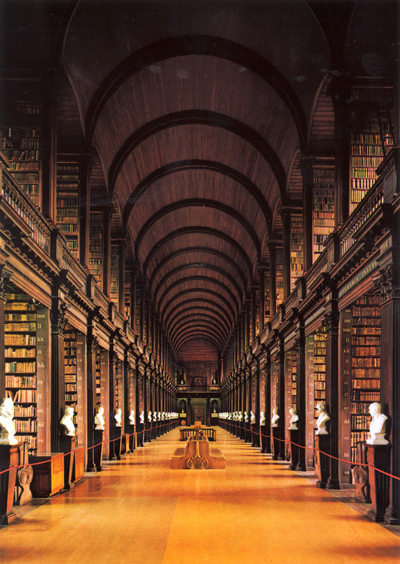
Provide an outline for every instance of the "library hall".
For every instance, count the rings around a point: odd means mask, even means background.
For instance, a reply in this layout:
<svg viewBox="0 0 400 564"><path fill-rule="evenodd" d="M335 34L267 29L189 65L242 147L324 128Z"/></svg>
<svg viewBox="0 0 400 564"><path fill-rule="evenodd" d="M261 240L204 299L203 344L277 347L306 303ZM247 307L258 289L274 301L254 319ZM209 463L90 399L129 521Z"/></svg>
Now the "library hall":
<svg viewBox="0 0 400 564"><path fill-rule="evenodd" d="M398 564L400 557L400 9L399 0L0 0L0 561L9 564L100 564L247 563L292 564Z"/></svg>

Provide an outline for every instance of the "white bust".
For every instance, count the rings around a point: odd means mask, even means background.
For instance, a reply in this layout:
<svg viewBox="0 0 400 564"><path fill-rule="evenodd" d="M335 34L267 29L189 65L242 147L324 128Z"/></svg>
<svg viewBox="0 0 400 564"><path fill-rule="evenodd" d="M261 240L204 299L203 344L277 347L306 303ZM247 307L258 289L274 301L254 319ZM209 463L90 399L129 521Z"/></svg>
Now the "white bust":
<svg viewBox="0 0 400 564"><path fill-rule="evenodd" d="M254 425L256 423L256 419L255 415L253 411L251 411L250 414L250 423Z"/></svg>
<svg viewBox="0 0 400 564"><path fill-rule="evenodd" d="M116 427L121 427L122 425L122 410L121 408L117 408L114 417Z"/></svg>
<svg viewBox="0 0 400 564"><path fill-rule="evenodd" d="M248 422L248 416L246 410L244 413L244 422Z"/></svg>
<svg viewBox="0 0 400 564"><path fill-rule="evenodd" d="M158 421L161 421L161 412L158 412Z"/></svg>
<svg viewBox="0 0 400 564"><path fill-rule="evenodd" d="M370 438L365 442L372 445L385 445L390 442L384 438L385 434L385 430L387 417L381 411L381 404L377 402L373 402L369 407L369 411L372 417L370 425Z"/></svg>
<svg viewBox="0 0 400 564"><path fill-rule="evenodd" d="M63 434L67 436L75 436L75 426L73 422L74 410L71 406L66 406L64 412L64 414L60 422L60 424L62 427Z"/></svg>
<svg viewBox="0 0 400 564"><path fill-rule="evenodd" d="M145 411L142 411L139 416L140 423L143 424L144 424L145 417L144 412Z"/></svg>
<svg viewBox="0 0 400 564"><path fill-rule="evenodd" d="M135 414L134 410L131 410L130 412L129 419L130 425L135 425Z"/></svg>
<svg viewBox="0 0 400 564"><path fill-rule="evenodd" d="M152 412L150 411L148 411L148 422L152 422Z"/></svg>
<svg viewBox="0 0 400 564"><path fill-rule="evenodd" d="M153 422L156 422L157 420L157 412L153 412L153 416L152 418ZM151 422L151 419L150 420Z"/></svg>
<svg viewBox="0 0 400 564"><path fill-rule="evenodd" d="M162 412L161 415L161 420L164 421L165 419L165 412Z"/></svg>
<svg viewBox="0 0 400 564"><path fill-rule="evenodd" d="M95 416L95 430L104 430L105 421L104 420L104 408L101 406L100 405Z"/></svg>
<svg viewBox="0 0 400 564"><path fill-rule="evenodd" d="M326 428L326 424L330 419L330 418L326 410L326 406L324 402L321 402L317 404L317 410L319 414L319 416L316 422L317 428L316 432L314 433L317 435L327 435L328 433L327 429Z"/></svg>
<svg viewBox="0 0 400 564"><path fill-rule="evenodd" d="M265 413L264 411L261 411L260 416L260 426L265 426L266 422Z"/></svg>
<svg viewBox="0 0 400 564"><path fill-rule="evenodd" d="M12 398L5 398L0 406L0 444L7 445L14 445L18 443L14 436L15 434L15 430L13 422L14 410L14 404Z"/></svg>
<svg viewBox="0 0 400 564"><path fill-rule="evenodd" d="M299 419L299 417L297 414L296 409L297 408L293 407L289 409L289 412L291 416L290 421L290 425L289 430L298 430L297 423Z"/></svg>
<svg viewBox="0 0 400 564"><path fill-rule="evenodd" d="M238 419L240 422L243 421L243 412L241 411L239 411L239 417Z"/></svg>
<svg viewBox="0 0 400 564"><path fill-rule="evenodd" d="M280 417L278 413L278 409L277 408L273 408L273 415L271 421L272 427L278 427L278 422Z"/></svg>

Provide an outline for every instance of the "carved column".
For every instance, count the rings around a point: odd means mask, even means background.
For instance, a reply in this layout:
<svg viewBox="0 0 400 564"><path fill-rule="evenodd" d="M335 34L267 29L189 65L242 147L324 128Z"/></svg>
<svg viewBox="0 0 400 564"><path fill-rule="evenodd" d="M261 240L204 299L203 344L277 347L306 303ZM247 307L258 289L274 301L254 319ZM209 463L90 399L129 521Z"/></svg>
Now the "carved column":
<svg viewBox="0 0 400 564"><path fill-rule="evenodd" d="M51 316L51 449L53 453L61 452L60 427L59 423L63 415L65 406L65 373L64 350L64 335L63 333L66 322L65 312L67 308L66 304L58 297L53 297L52 301Z"/></svg>
<svg viewBox="0 0 400 564"><path fill-rule="evenodd" d="M381 312L381 397L382 411L388 418L386 428L386 437L391 443L390 475L400 476L400 385L399 381L400 369L400 267L399 261L400 257L395 255L396 249L393 249L393 256L394 262L380 269ZM389 504L385 514L385 522L389 524L399 524L400 518L400 482L394 478L390 479Z"/></svg>
<svg viewBox="0 0 400 564"><path fill-rule="evenodd" d="M300 447L299 452L299 457L297 465L297 470L304 471L306 470L306 397L306 381L305 358L305 336L304 323L302 317L298 317L298 324L297 329L298 335L296 343L297 347L297 395L296 393L297 403L296 407L299 418L298 425L298 438Z"/></svg>
<svg viewBox="0 0 400 564"><path fill-rule="evenodd" d="M333 295L327 307L328 312L325 316L324 321L326 332L326 403L331 416L330 425L330 454L335 458L330 458L330 476L327 482L327 489L336 489L340 488L339 479L339 467L337 458L339 458L339 384L338 358L339 316L337 306L337 301Z"/></svg>

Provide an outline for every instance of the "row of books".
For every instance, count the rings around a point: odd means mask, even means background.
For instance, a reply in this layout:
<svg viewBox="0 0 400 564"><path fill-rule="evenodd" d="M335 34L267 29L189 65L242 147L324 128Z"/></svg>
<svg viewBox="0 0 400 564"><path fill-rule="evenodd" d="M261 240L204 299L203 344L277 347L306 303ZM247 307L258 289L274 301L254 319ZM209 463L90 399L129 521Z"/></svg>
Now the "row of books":
<svg viewBox="0 0 400 564"><path fill-rule="evenodd" d="M351 418L351 426L352 430L357 430L368 429L371 421L371 416L369 415L352 415Z"/></svg>
<svg viewBox="0 0 400 564"><path fill-rule="evenodd" d="M357 379L353 378L352 381L352 385L353 389L377 389L377 391L380 387L380 379L370 378L372 379Z"/></svg>
<svg viewBox="0 0 400 564"><path fill-rule="evenodd" d="M4 334L4 344L7 346L23 346L21 347L30 346L36 346L36 336L23 334ZM24 354L20 355L24 357Z"/></svg>
<svg viewBox="0 0 400 564"><path fill-rule="evenodd" d="M379 368L380 366L380 357L352 357L352 367L357 368Z"/></svg>
<svg viewBox="0 0 400 564"><path fill-rule="evenodd" d="M6 388L36 388L36 376L27 376L25 377L5 375L5 384Z"/></svg>
<svg viewBox="0 0 400 564"><path fill-rule="evenodd" d="M19 347L19 348L6 347L4 351L6 359L7 358L17 357L19 358L30 357L34 357L36 356L36 352L35 348L27 348L29 349Z"/></svg>
<svg viewBox="0 0 400 564"><path fill-rule="evenodd" d="M5 362L5 373L35 373L36 369L36 362L34 361L27 362L21 361L13 361L9 362Z"/></svg>

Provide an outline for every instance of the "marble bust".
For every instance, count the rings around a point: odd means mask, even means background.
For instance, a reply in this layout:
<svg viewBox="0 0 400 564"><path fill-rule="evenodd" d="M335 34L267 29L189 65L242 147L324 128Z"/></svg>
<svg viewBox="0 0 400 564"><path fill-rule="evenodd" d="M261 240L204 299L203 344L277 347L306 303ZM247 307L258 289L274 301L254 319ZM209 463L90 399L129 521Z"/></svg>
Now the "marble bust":
<svg viewBox="0 0 400 564"><path fill-rule="evenodd" d="M248 416L246 410L244 413L243 419L244 417L244 422L248 422Z"/></svg>
<svg viewBox="0 0 400 564"><path fill-rule="evenodd" d="M135 414L134 410L131 410L130 412L129 419L130 425L135 425Z"/></svg>
<svg viewBox="0 0 400 564"><path fill-rule="evenodd" d="M121 427L122 425L122 410L121 408L117 408L114 416L115 422L116 427Z"/></svg>
<svg viewBox="0 0 400 564"><path fill-rule="evenodd" d="M153 412L153 416L152 418L153 422L157 422L157 412ZM150 420L151 422L151 419Z"/></svg>
<svg viewBox="0 0 400 564"><path fill-rule="evenodd" d="M60 422L61 428L62 426L62 431L65 436L75 436L75 426L73 420L74 413L74 409L70 406L66 406L64 412L64 414Z"/></svg>
<svg viewBox="0 0 400 564"><path fill-rule="evenodd" d="M260 416L260 426L265 426L266 422L265 413L264 411L261 411Z"/></svg>
<svg viewBox="0 0 400 564"><path fill-rule="evenodd" d="M272 427L278 427L278 422L280 418L279 413L278 415L278 410L277 408L273 408L273 415L271 421Z"/></svg>
<svg viewBox="0 0 400 564"><path fill-rule="evenodd" d="M152 422L152 412L150 411L148 411L148 422Z"/></svg>
<svg viewBox="0 0 400 564"><path fill-rule="evenodd" d="M298 423L299 417L297 414L296 409L297 408L293 407L289 409L289 414L291 415L290 422L289 430L298 430L297 421Z"/></svg>
<svg viewBox="0 0 400 564"><path fill-rule="evenodd" d="M5 445L14 445L18 443L14 436L15 434L15 430L13 422L14 410L14 404L12 398L5 398L0 406L0 444Z"/></svg>
<svg viewBox="0 0 400 564"><path fill-rule="evenodd" d="M314 433L317 435L327 435L328 433L327 429L326 428L326 424L330 419L330 418L326 410L326 406L324 402L321 402L317 404L317 410L319 414L319 416L316 422L317 428L316 432Z"/></svg>
<svg viewBox="0 0 400 564"><path fill-rule="evenodd" d="M104 430L105 421L104 420L104 408L101 406L99 406L96 414L94 422L95 422L95 430Z"/></svg>
<svg viewBox="0 0 400 564"><path fill-rule="evenodd" d="M144 416L144 411L142 411L139 416L140 423L143 424L144 424L145 414Z"/></svg>
<svg viewBox="0 0 400 564"><path fill-rule="evenodd" d="M370 425L370 438L365 442L372 445L386 445L390 442L384 438L385 434L385 430L387 417L381 411L381 404L377 402L373 402L369 407L369 411L372 418Z"/></svg>
<svg viewBox="0 0 400 564"><path fill-rule="evenodd" d="M251 411L250 414L250 422L253 426L256 422L256 418L255 415L253 411Z"/></svg>
<svg viewBox="0 0 400 564"><path fill-rule="evenodd" d="M238 419L240 422L243 421L243 412L241 411L239 411L239 417Z"/></svg>

